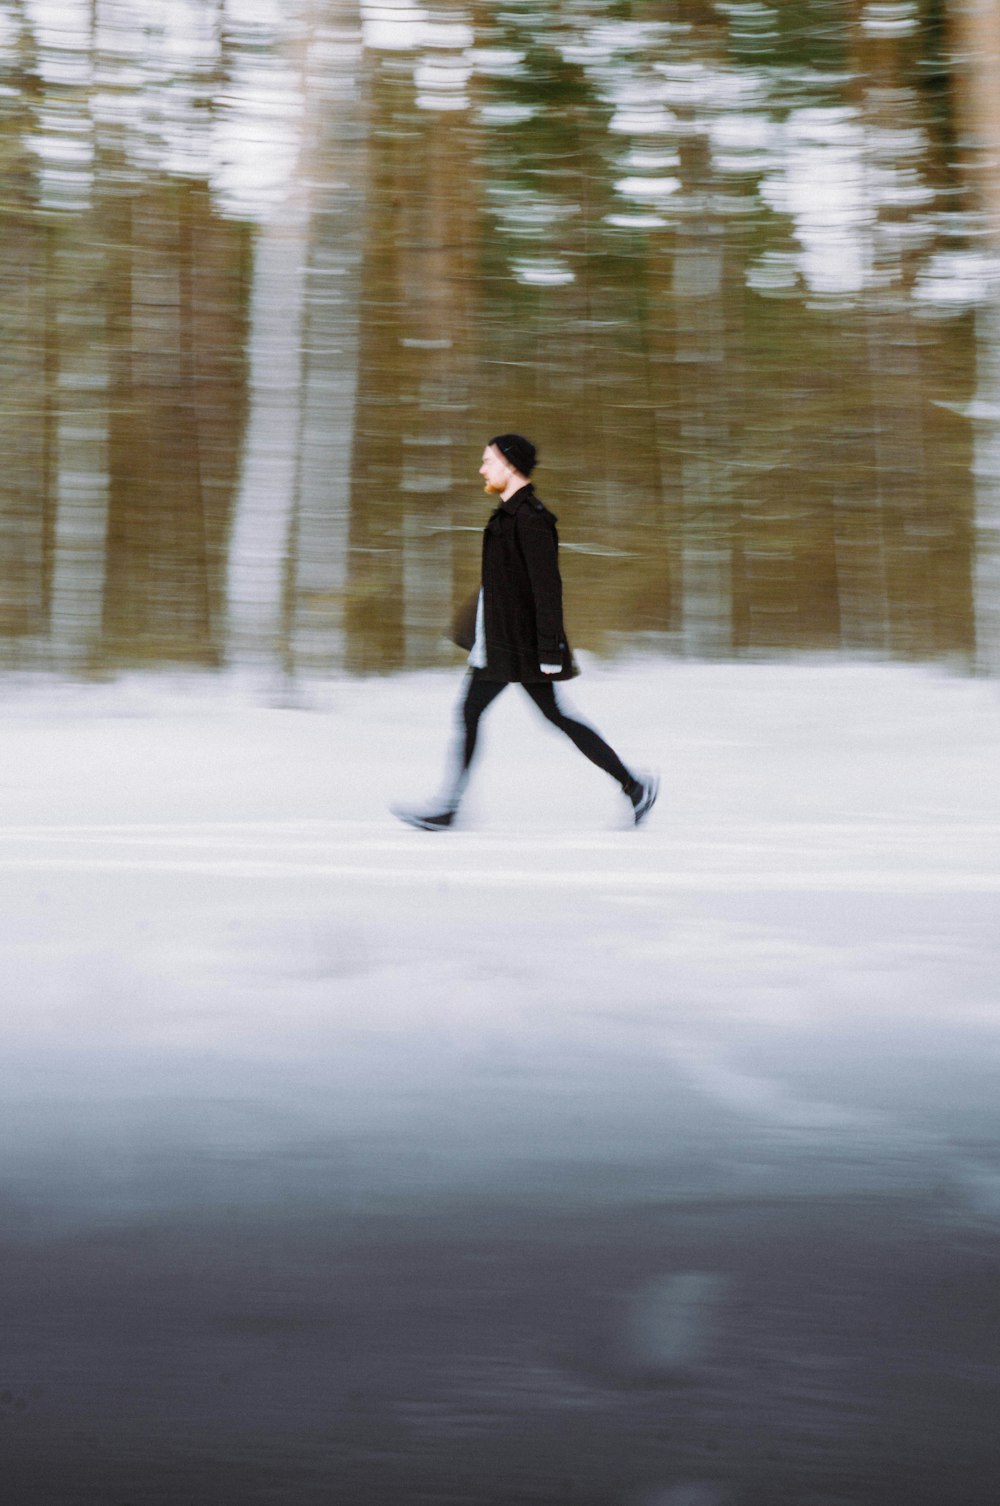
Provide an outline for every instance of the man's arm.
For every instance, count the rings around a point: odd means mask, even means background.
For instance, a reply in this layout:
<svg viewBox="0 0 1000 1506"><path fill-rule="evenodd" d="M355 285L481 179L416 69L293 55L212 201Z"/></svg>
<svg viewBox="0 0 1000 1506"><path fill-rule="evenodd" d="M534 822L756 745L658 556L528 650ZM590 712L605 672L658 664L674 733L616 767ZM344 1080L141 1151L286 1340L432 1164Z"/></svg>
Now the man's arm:
<svg viewBox="0 0 1000 1506"><path fill-rule="evenodd" d="M552 528L543 514L522 508L518 515L516 524L534 601L536 622L538 662L542 671L548 674L558 673L562 667L563 622L562 617L562 584L558 565L556 539Z"/></svg>

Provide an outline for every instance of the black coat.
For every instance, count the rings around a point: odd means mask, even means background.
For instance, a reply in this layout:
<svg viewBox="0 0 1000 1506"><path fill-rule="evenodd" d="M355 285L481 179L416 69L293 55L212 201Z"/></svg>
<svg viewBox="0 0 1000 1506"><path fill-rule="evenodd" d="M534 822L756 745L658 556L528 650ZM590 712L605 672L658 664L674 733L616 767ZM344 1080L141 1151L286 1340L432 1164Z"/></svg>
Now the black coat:
<svg viewBox="0 0 1000 1506"><path fill-rule="evenodd" d="M577 673L563 627L562 586L558 563L558 539L555 516L546 509L529 483L495 509L483 533L482 578L487 665L476 674L489 680L534 683L573 678ZM557 662L561 667L557 674L545 675L539 665Z"/></svg>

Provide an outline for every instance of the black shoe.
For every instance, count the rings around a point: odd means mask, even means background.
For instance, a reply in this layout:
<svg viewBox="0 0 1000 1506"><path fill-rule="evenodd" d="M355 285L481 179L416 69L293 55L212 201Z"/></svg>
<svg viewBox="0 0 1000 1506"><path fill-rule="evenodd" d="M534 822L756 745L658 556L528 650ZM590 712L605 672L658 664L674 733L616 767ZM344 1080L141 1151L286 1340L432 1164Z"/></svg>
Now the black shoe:
<svg viewBox="0 0 1000 1506"><path fill-rule="evenodd" d="M654 774L649 774L643 779L636 779L625 791L632 803L634 823L637 827L646 818L656 801L659 789L659 777Z"/></svg>
<svg viewBox="0 0 1000 1506"><path fill-rule="evenodd" d="M437 813L425 814L402 807L392 806L392 813L405 823L419 829L430 831L443 831L448 829L454 821L455 813L452 809Z"/></svg>

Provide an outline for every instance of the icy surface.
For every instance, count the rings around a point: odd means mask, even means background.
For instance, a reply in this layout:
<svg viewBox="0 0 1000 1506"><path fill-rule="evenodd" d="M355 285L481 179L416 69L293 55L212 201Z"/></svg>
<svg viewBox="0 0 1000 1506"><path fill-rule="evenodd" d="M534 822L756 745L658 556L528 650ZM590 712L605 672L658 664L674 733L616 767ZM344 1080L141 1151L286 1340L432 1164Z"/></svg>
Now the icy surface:
<svg viewBox="0 0 1000 1506"><path fill-rule="evenodd" d="M460 675L436 674L315 686L296 708L264 707L227 682L132 680L105 687L14 687L4 709L6 823L0 848L8 1085L7 1169L66 1138L69 1159L118 1134L166 1135L245 1155L330 1135L378 1151L379 1174L413 1175L408 1158L419 1143L424 1179L552 1157L652 1159L679 1134L707 1139L738 1159L753 1136L847 1151L862 1181L897 1148L931 1139L946 1164L949 1126L977 1121L997 1048L1000 709L994 685L914 669L750 666L713 668L642 663L590 670L568 696L634 764L661 768L664 793L648 825L634 832L618 789L548 729L516 688L491 708L462 830L431 836L401 826L387 804L431 798L445 766ZM116 1196L155 1196L117 1168Z"/></svg>
<svg viewBox="0 0 1000 1506"><path fill-rule="evenodd" d="M714 667L639 661L588 669L568 696L631 761L663 771L662 798L645 828L629 829L623 798L511 690L492 707L464 827L444 835L415 832L393 820L387 803L430 796L441 778L460 674L317 684L283 707L224 681L133 680L91 688L8 684L3 713L2 980L0 1323L5 1334L3 1412L11 1499L217 1503L587 1501L991 1501L996 1468L1000 1136L997 1131L1000 709L995 685L917 669L828 665Z"/></svg>

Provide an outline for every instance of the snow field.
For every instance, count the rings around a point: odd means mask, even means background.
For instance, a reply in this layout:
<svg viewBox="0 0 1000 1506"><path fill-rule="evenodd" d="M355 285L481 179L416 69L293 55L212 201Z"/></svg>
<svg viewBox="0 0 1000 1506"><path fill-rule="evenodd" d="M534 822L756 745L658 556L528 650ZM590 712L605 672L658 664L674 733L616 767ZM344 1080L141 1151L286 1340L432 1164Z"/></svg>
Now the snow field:
<svg viewBox="0 0 1000 1506"><path fill-rule="evenodd" d="M12 685L4 713L6 823L0 838L7 1174L37 1208L136 1207L212 1195L223 1164L272 1197L300 1173L274 1172L275 1157L348 1156L368 1180L406 1187L541 1174L544 1167L601 1162L691 1178L696 1187L883 1186L942 1178L988 1215L1000 1205L993 1107L997 1049L1000 710L994 685L911 668L817 664L714 667L640 660L588 669L566 696L634 764L663 771L662 800L645 828L631 830L621 795L511 689L489 711L463 829L446 835L410 832L388 814L389 801L428 798L441 778L461 676L437 673L306 686L294 705L267 704L235 682L136 677L100 687Z"/></svg>

